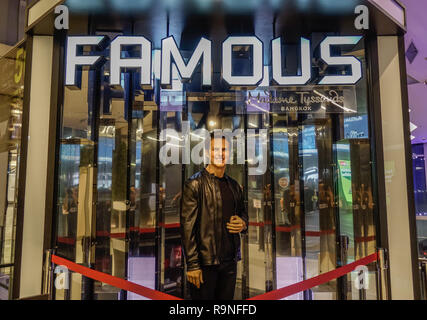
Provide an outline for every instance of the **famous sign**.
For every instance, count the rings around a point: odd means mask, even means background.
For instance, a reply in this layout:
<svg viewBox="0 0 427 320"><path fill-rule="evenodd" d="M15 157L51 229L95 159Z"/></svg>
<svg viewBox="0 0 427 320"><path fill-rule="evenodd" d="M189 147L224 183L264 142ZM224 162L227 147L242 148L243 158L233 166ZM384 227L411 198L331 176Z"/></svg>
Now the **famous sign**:
<svg viewBox="0 0 427 320"><path fill-rule="evenodd" d="M264 78L264 51L262 41L255 36L230 36L222 44L222 79L232 86L258 86ZM152 72L153 55L151 42L143 36L118 36L110 43L110 86L121 86L121 71L126 70L135 70L140 73L140 84L144 86L151 86L153 81ZM171 87L172 79L172 62L174 62L182 81L189 81L200 63L202 75L201 80L203 86L210 86L212 82L212 41L202 37L199 41L190 58L185 61L174 38L170 36L162 40L160 58L160 82L163 87ZM351 71L344 74L325 75L318 81L318 85L351 85L357 83L362 77L362 64L355 56L336 56L331 53L331 46L355 45L363 38L359 36L328 36L320 44L320 57L327 66L348 66ZM66 72L66 85L79 87L81 79L81 67L86 66L92 67L104 62L106 57L94 54L80 54L83 47L92 46L101 46L106 43L106 36L70 36L67 41ZM282 71L282 63L286 54L282 48L282 40L280 37L271 41L271 57L272 79L277 86L298 86L307 84L312 77L311 41L304 38L300 39L301 64L297 75L284 75ZM233 65L232 52L234 46L250 46L252 54L251 65L252 71L250 75L233 75ZM125 47L139 47L140 57L126 57L123 53Z"/></svg>

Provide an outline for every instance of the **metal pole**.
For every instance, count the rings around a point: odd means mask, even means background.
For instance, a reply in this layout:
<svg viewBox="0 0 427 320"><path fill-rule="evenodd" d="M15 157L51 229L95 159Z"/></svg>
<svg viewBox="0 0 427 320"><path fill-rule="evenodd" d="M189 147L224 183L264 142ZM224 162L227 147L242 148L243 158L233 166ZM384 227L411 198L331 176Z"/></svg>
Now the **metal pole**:
<svg viewBox="0 0 427 320"><path fill-rule="evenodd" d="M53 300L53 284L54 278L53 274L54 270L54 265L52 262L52 256L54 253L52 249L48 249L50 250L46 250L45 256L44 269L43 290L43 295L48 295L49 299L49 300Z"/></svg>
<svg viewBox="0 0 427 320"><path fill-rule="evenodd" d="M382 248L378 248L378 264L377 262L378 274L379 274L378 279L379 283L378 283L380 290L380 300L389 300L388 292L388 288L389 284L387 273L388 266L387 259L387 253L386 249Z"/></svg>
<svg viewBox="0 0 427 320"><path fill-rule="evenodd" d="M69 270L65 273L66 280L65 280L68 285L64 288L64 300L69 301L67 300L71 300L71 290L72 276L72 272L73 271Z"/></svg>
<svg viewBox="0 0 427 320"><path fill-rule="evenodd" d="M362 286L359 290L359 300L366 300L366 289L363 287Z"/></svg>
<svg viewBox="0 0 427 320"><path fill-rule="evenodd" d="M339 267L345 266L347 263L348 253L349 241L349 237L341 234L339 244L340 242L340 248L339 259L340 257ZM348 277L349 276L345 275L337 279L339 300L347 300L348 291Z"/></svg>
<svg viewBox="0 0 427 320"><path fill-rule="evenodd" d="M94 300L94 280L83 275L82 276L82 297L81 295L82 300ZM92 264L88 264L88 268L93 269L94 269L93 265Z"/></svg>

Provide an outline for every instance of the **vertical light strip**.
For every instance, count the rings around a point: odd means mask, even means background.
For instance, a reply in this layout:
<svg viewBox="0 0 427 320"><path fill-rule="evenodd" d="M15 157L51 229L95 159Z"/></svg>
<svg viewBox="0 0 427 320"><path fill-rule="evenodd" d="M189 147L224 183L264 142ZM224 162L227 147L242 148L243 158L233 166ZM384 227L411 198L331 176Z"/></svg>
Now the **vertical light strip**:
<svg viewBox="0 0 427 320"><path fill-rule="evenodd" d="M21 298L39 295L41 291L42 278L45 207L48 163L49 139L49 123L50 115L53 42L53 36L33 36L33 63L31 67L31 80L29 122L26 177L24 209L24 216L21 269L20 294Z"/></svg>
<svg viewBox="0 0 427 320"><path fill-rule="evenodd" d="M414 298L413 291L413 282L411 258L411 244L408 205L405 149L404 130L402 112L402 99L398 44L398 38L393 36L378 37L378 48L382 126L386 194L380 197L386 197L387 211L387 222L390 262L391 294L393 299L411 300Z"/></svg>

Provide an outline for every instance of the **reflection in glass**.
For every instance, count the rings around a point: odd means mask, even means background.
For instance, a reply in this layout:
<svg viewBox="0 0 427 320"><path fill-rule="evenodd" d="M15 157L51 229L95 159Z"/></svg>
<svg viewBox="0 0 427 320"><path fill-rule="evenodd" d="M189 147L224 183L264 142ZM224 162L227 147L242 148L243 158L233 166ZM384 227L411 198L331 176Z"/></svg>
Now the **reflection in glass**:
<svg viewBox="0 0 427 320"><path fill-rule="evenodd" d="M19 173L19 168L21 153L21 142L23 106L24 86L25 68L26 44L22 43L1 57L0 62L0 173L0 194L4 195L0 199L0 266L0 300L7 300L12 298L12 287L14 274L16 233L17 204Z"/></svg>

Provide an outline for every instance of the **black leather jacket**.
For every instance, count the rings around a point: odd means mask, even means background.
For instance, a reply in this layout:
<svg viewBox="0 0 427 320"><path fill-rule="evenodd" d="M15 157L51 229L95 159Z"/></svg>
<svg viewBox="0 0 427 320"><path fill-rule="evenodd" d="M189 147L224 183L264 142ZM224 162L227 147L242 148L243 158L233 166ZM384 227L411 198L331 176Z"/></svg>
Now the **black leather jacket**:
<svg viewBox="0 0 427 320"><path fill-rule="evenodd" d="M222 233L222 205L221 194L218 182L214 175L205 169L195 174L185 182L181 203L180 225L182 238L183 252L186 259L187 270L194 270L198 269L202 266L216 265L220 264L219 255ZM238 183L229 176L225 175L234 198L237 210L236 214L242 218L248 227L248 215L244 200L242 189ZM240 259L240 234L233 234L236 251L235 261ZM247 228L242 233L247 232Z"/></svg>

